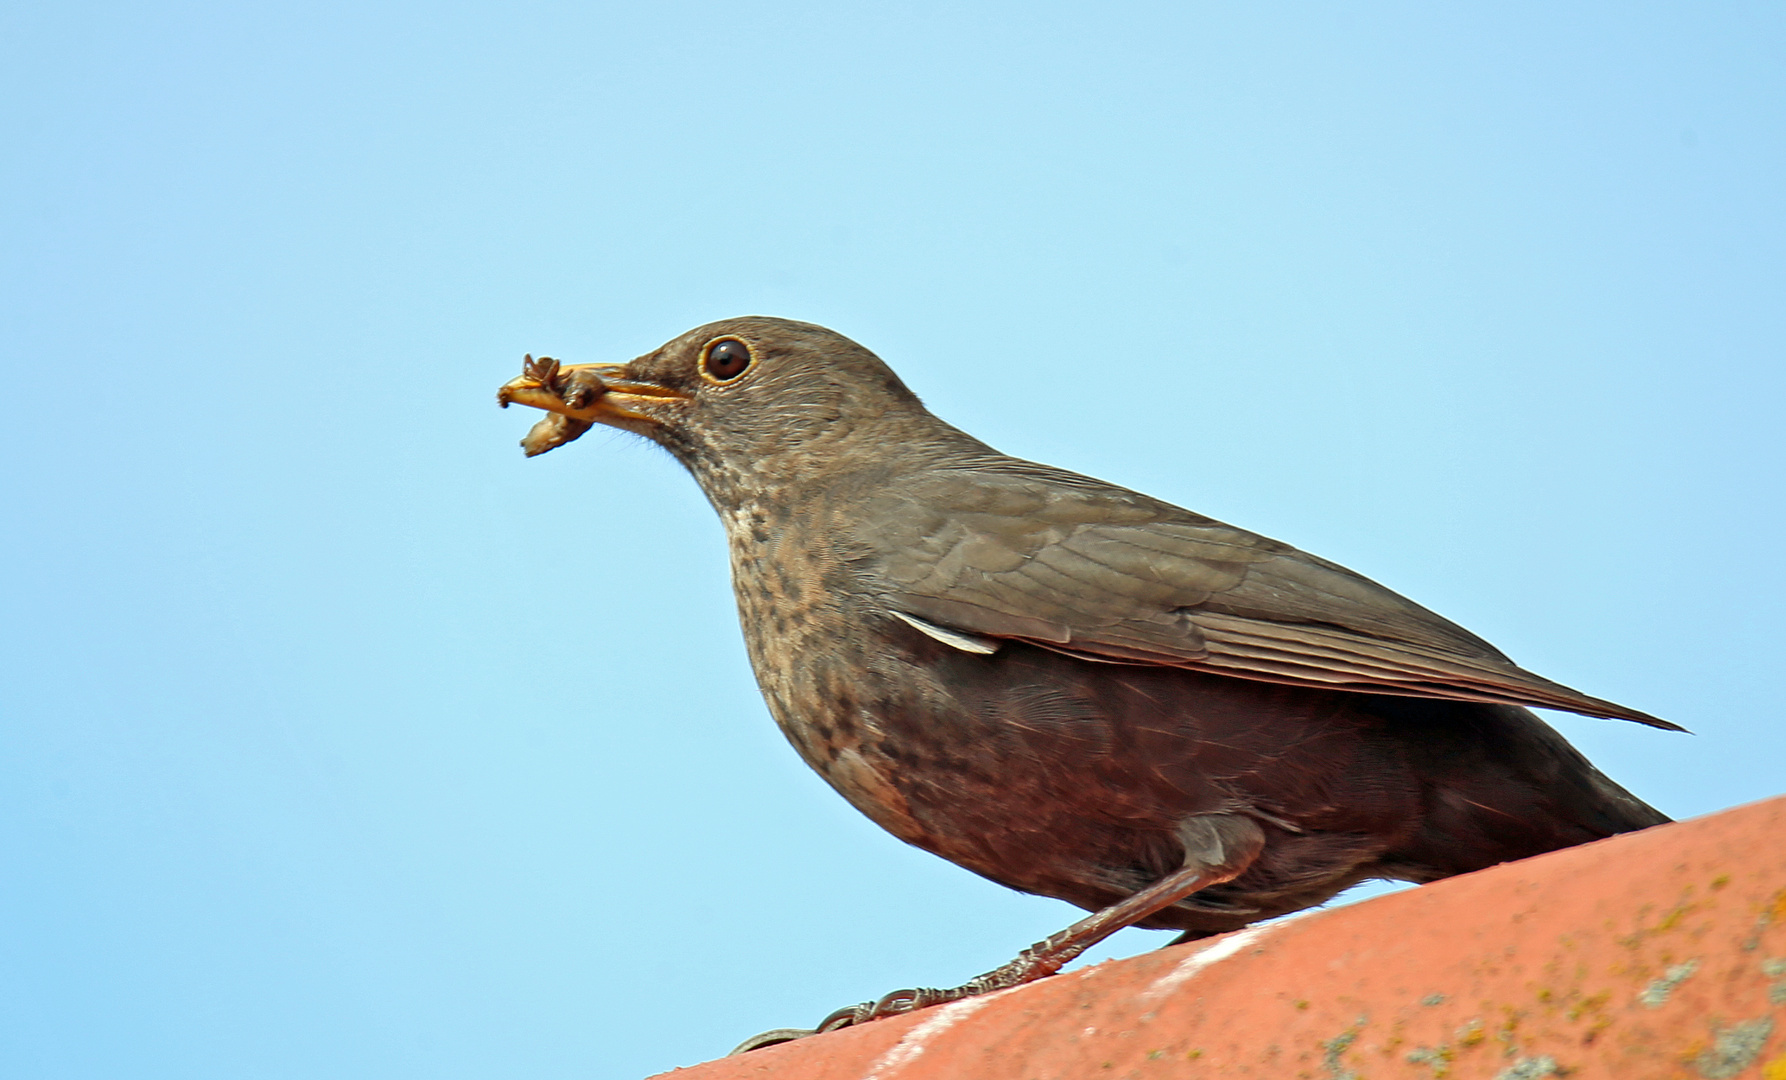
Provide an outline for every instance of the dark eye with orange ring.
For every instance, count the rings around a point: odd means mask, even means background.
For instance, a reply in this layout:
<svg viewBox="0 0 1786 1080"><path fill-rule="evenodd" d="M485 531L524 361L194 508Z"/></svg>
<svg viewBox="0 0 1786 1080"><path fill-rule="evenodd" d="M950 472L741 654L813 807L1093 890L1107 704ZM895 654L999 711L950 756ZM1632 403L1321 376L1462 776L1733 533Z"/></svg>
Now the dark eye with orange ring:
<svg viewBox="0 0 1786 1080"><path fill-rule="evenodd" d="M718 383L730 381L741 375L750 365L753 358L749 346L743 341L733 338L723 338L708 344L702 357L702 368L705 374Z"/></svg>

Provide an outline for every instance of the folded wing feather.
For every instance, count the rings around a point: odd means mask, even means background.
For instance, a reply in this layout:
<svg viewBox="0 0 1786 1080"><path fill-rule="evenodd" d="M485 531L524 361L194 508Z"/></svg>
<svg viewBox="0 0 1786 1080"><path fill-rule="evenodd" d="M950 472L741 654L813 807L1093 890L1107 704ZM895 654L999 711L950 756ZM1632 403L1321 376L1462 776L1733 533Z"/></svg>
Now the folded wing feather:
<svg viewBox="0 0 1786 1080"><path fill-rule="evenodd" d="M990 472L946 472L880 497L887 505L862 519L898 523L876 534L854 537L868 551L890 611L974 638L1015 638L1094 660L1177 666L1263 681L1381 693L1539 706L1672 728L1677 725L1570 689L1524 670L1477 636L1360 575L1286 545L1101 482L1024 463Z"/></svg>

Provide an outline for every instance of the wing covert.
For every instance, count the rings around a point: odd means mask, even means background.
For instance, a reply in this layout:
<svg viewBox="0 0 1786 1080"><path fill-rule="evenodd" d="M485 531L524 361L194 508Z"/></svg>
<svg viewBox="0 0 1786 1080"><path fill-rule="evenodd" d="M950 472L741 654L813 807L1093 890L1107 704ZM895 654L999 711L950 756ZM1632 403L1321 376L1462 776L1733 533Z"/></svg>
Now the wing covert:
<svg viewBox="0 0 1786 1080"><path fill-rule="evenodd" d="M1540 706L1673 728L1665 721L1586 695L1523 670L1487 642L1367 578L1284 544L1113 486L1030 465L1037 475L957 471L937 474L910 488L884 492L866 520L897 523L875 535L858 535L889 608L967 634L1022 640L1093 660L1178 666L1263 681L1368 692Z"/></svg>

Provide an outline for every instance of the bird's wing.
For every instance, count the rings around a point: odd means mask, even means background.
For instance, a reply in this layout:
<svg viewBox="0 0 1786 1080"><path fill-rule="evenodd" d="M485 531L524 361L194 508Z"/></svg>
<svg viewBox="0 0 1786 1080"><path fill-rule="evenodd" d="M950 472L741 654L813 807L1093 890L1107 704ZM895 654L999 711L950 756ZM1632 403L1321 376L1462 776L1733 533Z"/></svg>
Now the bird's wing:
<svg viewBox="0 0 1786 1080"><path fill-rule="evenodd" d="M1523 670L1482 639L1362 576L1283 544L1095 480L1014 461L1009 470L944 470L882 492L852 531L891 610L970 635L1023 640L1092 660L1177 666L1250 679L1345 690L1539 706L1675 729L1666 721L1586 695Z"/></svg>

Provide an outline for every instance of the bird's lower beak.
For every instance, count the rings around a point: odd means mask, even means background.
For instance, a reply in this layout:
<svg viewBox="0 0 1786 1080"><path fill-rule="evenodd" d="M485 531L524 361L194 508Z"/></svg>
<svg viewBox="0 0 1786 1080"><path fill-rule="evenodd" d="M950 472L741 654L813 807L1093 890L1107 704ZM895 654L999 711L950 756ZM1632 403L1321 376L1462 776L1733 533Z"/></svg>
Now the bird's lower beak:
<svg viewBox="0 0 1786 1080"><path fill-rule="evenodd" d="M501 386L496 397L502 408L514 403L558 413L571 419L628 426L628 422L660 423L649 411L653 405L688 399L691 395L683 391L635 378L626 365L599 364L561 365L551 358L525 359L523 375Z"/></svg>

